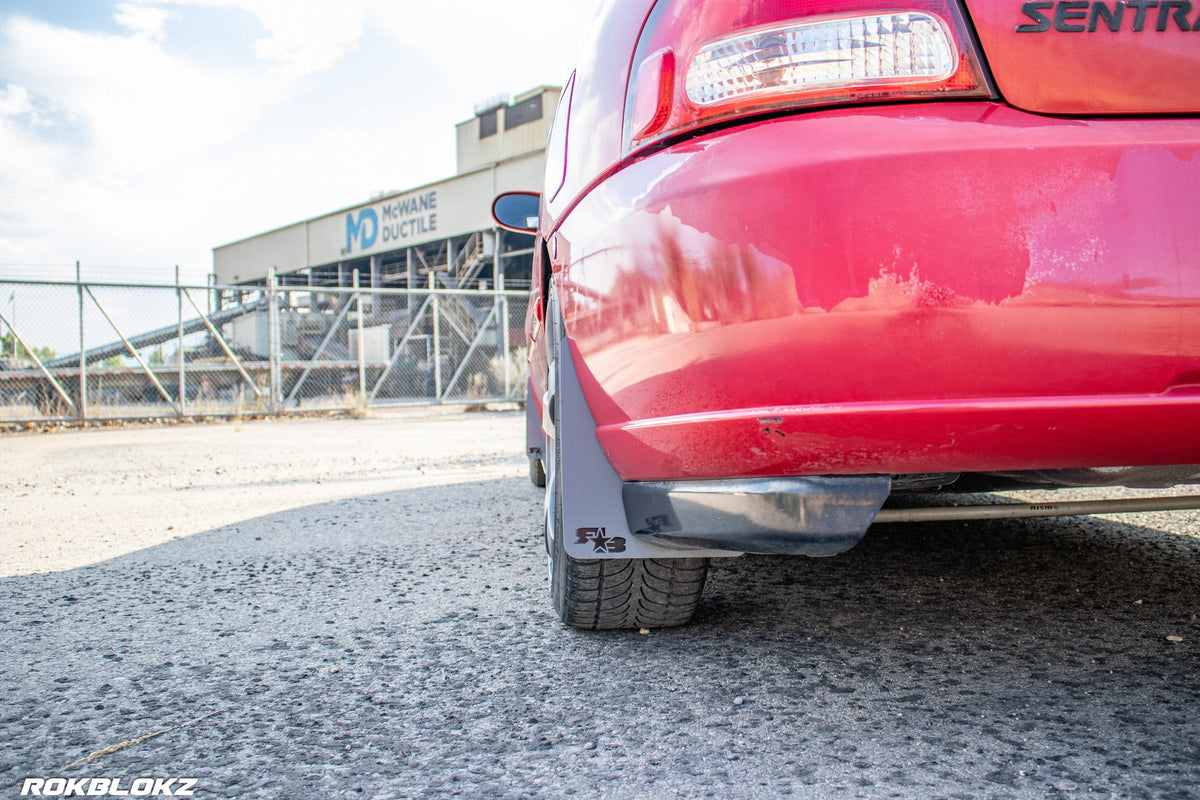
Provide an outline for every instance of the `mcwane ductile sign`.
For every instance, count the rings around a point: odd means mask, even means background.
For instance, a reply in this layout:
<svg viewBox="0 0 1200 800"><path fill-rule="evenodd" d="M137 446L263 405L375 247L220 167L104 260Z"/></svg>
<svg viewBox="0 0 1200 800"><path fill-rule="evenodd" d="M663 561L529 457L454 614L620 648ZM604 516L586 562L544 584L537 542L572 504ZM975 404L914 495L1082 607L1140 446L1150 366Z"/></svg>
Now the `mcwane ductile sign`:
<svg viewBox="0 0 1200 800"><path fill-rule="evenodd" d="M458 177L453 180L381 199L366 205L335 213L312 221L308 227L308 250L310 263L319 264L381 253L491 227L489 199L492 195L492 179L488 171Z"/></svg>
<svg viewBox="0 0 1200 800"><path fill-rule="evenodd" d="M373 248L376 244L403 243L437 232L437 190L432 190L419 194L401 198L381 205L367 207L345 214L346 232L344 254L348 256Z"/></svg>

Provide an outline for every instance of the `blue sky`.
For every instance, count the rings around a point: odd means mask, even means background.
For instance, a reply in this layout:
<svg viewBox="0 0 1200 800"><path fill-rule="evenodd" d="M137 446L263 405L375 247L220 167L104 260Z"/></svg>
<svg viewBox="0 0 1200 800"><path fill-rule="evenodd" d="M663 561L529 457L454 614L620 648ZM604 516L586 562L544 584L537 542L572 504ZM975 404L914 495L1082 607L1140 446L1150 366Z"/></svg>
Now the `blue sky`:
<svg viewBox="0 0 1200 800"><path fill-rule="evenodd" d="M454 174L454 124L469 118L478 99L564 81L597 0L256 0L0 0L0 276L73 275L76 259L90 278L169 280L177 263L187 280L202 282L211 268L212 247L366 200L376 192L412 187Z"/></svg>

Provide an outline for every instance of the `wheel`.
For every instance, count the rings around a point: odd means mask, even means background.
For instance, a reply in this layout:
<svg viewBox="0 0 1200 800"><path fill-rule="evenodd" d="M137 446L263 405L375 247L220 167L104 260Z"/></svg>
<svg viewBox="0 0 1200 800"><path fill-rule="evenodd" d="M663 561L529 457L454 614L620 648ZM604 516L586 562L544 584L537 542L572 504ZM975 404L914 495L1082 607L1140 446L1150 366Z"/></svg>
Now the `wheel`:
<svg viewBox="0 0 1200 800"><path fill-rule="evenodd" d="M544 467L540 458L536 457L529 458L529 477L532 483L537 487L542 488L546 487L546 473Z"/></svg>
<svg viewBox="0 0 1200 800"><path fill-rule="evenodd" d="M564 468L561 427L564 423L563 396L556 385L550 412L554 422L555 436L548 438L550 480L546 505L547 547L550 562L551 594L556 611L563 622L573 627L594 630L682 626L691 620L702 593L708 569L708 558L628 559L576 559L566 554L563 521L563 496L562 469L570 469L569 457ZM557 385L562 371L552 368L550 372ZM558 332L563 328L559 319Z"/></svg>
<svg viewBox="0 0 1200 800"><path fill-rule="evenodd" d="M561 533L555 538L551 561L551 589L556 611L563 622L573 627L593 630L670 627L686 624L693 616L702 593L707 571L707 558L653 559L605 559L587 560L575 559L565 553Z"/></svg>

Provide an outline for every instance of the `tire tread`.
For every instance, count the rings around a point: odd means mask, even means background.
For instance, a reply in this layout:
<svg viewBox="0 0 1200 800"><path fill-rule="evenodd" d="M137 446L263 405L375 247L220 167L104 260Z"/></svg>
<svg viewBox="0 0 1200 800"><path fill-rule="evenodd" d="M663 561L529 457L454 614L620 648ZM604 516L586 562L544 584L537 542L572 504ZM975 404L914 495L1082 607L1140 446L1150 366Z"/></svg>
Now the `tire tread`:
<svg viewBox="0 0 1200 800"><path fill-rule="evenodd" d="M703 591L709 560L701 558L655 559L609 559L583 560L571 558L561 550L556 554L553 592L556 609L564 622L572 627L595 630L671 627L686 624L693 616Z"/></svg>

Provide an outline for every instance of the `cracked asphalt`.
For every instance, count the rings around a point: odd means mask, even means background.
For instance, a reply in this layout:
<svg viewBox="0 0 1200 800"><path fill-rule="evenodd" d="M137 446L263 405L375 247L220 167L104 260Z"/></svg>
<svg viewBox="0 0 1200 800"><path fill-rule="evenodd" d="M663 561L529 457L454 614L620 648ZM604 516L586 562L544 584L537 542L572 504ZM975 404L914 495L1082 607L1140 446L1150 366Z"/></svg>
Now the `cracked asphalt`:
<svg viewBox="0 0 1200 800"><path fill-rule="evenodd" d="M851 552L832 559L754 557L714 562L700 611L691 627L650 632L582 633L562 627L551 614L540 533L541 495L525 478L521 413L438 411L380 414L369 420L304 420L0 437L0 687L0 797L19 797L26 777L195 777L197 798L610 798L941 797L1200 798L1200 515L1191 513L879 527Z"/></svg>

